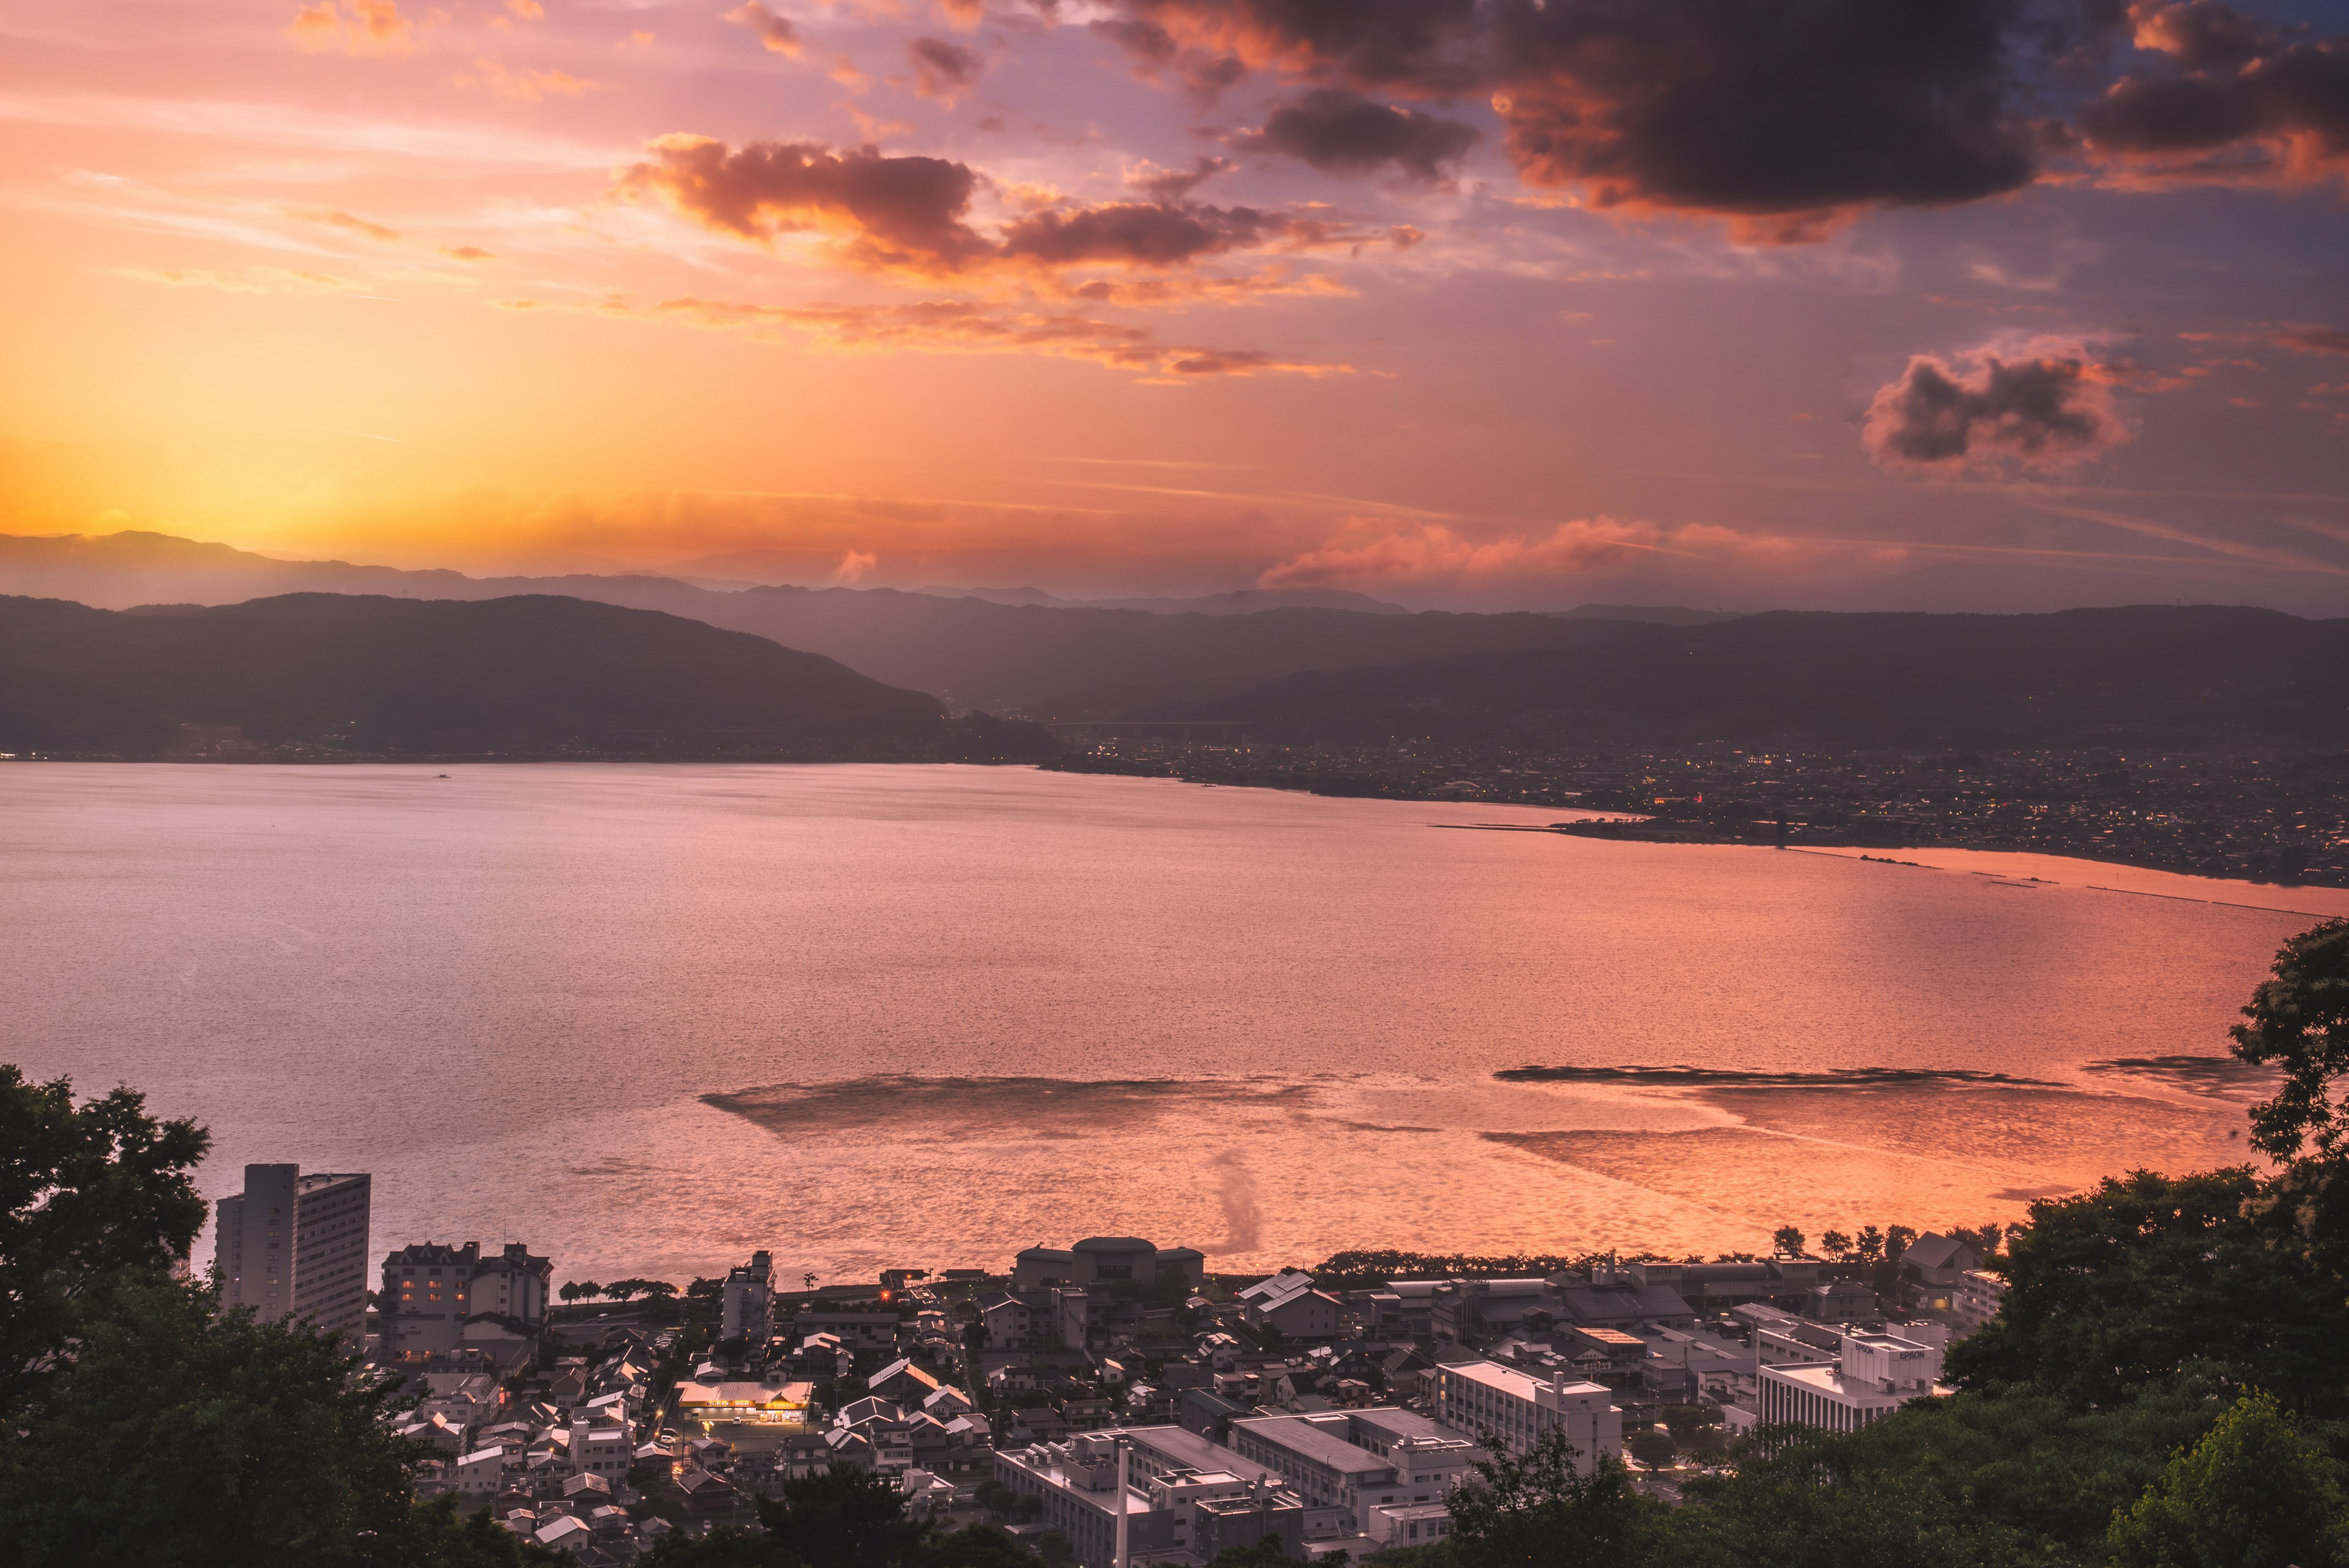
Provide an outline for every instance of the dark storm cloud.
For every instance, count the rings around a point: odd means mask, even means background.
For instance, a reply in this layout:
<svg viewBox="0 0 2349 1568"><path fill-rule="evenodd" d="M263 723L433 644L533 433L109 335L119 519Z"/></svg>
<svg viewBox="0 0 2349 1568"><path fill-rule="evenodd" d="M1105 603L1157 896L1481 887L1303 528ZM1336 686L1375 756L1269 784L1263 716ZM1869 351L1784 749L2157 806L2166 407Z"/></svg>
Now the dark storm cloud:
<svg viewBox="0 0 2349 1568"><path fill-rule="evenodd" d="M920 36L907 46L908 56L916 71L916 90L920 97L948 99L975 81L985 69L985 58L971 48L933 36Z"/></svg>
<svg viewBox="0 0 2349 1568"><path fill-rule="evenodd" d="M1458 93L1478 91L1486 78L1484 6L1476 0L1125 0L1124 11L1148 31L1111 35L1139 57L1156 49L1162 64L1180 47L1293 71L1324 69L1347 80Z"/></svg>
<svg viewBox="0 0 2349 1568"><path fill-rule="evenodd" d="M1458 162L1482 138L1475 127L1434 114L1385 104L1342 88L1323 87L1274 109L1260 130L1239 136L1234 144L1243 150L1294 157L1324 172L1362 175L1390 163L1410 178L1432 182L1442 178L1445 165Z"/></svg>
<svg viewBox="0 0 2349 1568"><path fill-rule="evenodd" d="M1178 202L1207 180L1234 170L1238 165L1221 158L1203 155L1196 158L1189 170L1151 171L1139 178L1129 174L1127 182L1147 192L1162 202Z"/></svg>
<svg viewBox="0 0 2349 1568"><path fill-rule="evenodd" d="M2246 182L2300 182L2349 173L2349 36L2290 42L2212 0L2189 5L2141 8L2137 15L2138 45L2168 57L2184 68L2180 74L2126 76L2085 109L2079 121L2092 151L2107 158L2137 162L2145 178L2186 180L2226 178Z"/></svg>
<svg viewBox="0 0 2349 1568"><path fill-rule="evenodd" d="M2127 441L2130 434L2111 406L2108 377L2079 346L2029 345L2003 355L1991 348L1977 350L1960 367L1933 355L1913 356L1900 379L1878 389L1866 417L1862 440L1870 458L1883 467L1956 470L1972 466L2062 467Z"/></svg>
<svg viewBox="0 0 2349 1568"><path fill-rule="evenodd" d="M2276 345L2302 352L2349 355L2349 330L2315 326L2287 327L2271 339Z"/></svg>
<svg viewBox="0 0 2349 1568"><path fill-rule="evenodd" d="M709 138L686 135L664 137L652 144L653 161L636 164L621 177L623 190L656 192L709 227L752 239L815 227L843 233L867 260L949 269L986 248L964 220L979 180L967 165L936 158L885 155L870 147L837 153L813 143L752 142L735 151Z"/></svg>
<svg viewBox="0 0 2349 1568"><path fill-rule="evenodd" d="M967 218L982 177L962 163L930 157L886 155L870 147L838 153L813 143L753 142L735 151L710 138L677 134L651 143L652 160L627 169L618 182L624 194L657 193L688 217L718 232L763 242L796 231L819 230L841 238L846 262L876 270L906 270L936 276L992 267L1050 270L1106 265L1137 269L1173 269L1284 236L1292 221L1276 213L1168 200L1056 204L1026 213L992 239L972 228Z"/></svg>
<svg viewBox="0 0 2349 1568"><path fill-rule="evenodd" d="M2218 0L2189 0L2184 5L2137 5L2131 10L2138 46L2170 55L2190 71L2239 65L2269 52L2274 41L2268 30Z"/></svg>
<svg viewBox="0 0 2349 1568"><path fill-rule="evenodd" d="M1192 50L1224 54L1320 85L1433 99L1489 95L1521 175L1531 184L1579 188L1595 207L1718 213L1757 240L1809 240L1869 206L1958 204L2014 190L2036 176L2036 76L2057 55L2113 36L2122 16L2115 0L1939 0L1934 5L1850 0L1125 0L1127 48L1164 60Z"/></svg>
<svg viewBox="0 0 2349 1568"><path fill-rule="evenodd" d="M1154 267L1176 266L1250 244L1285 230L1287 220L1252 209L1174 203L1113 202L1086 207L1045 209L1013 223L1004 232L1002 252L1008 257L1053 266L1108 264Z"/></svg>
<svg viewBox="0 0 2349 1568"><path fill-rule="evenodd" d="M2015 48L2022 0L1947 0L1932 5L1886 5L1878 0L1502 0L1502 50L1516 67L1496 99L1521 174L1532 183L1583 186L1596 205L1706 212L1743 218L1756 239L1805 239L1825 231L1837 216L1875 205L1945 205L1978 200L2023 186L2036 172Z"/></svg>

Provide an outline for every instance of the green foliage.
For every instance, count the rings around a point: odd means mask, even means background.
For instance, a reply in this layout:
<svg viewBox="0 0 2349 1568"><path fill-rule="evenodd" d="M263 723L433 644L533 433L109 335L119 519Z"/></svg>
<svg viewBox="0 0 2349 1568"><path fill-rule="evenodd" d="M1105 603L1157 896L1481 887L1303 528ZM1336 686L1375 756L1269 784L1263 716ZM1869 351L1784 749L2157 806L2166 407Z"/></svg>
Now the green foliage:
<svg viewBox="0 0 2349 1568"><path fill-rule="evenodd" d="M1633 1568L1655 1559L1665 1545L1666 1514L1662 1505L1639 1492L1620 1462L1603 1455L1588 1476L1577 1473L1578 1452L1559 1431L1546 1434L1522 1458L1501 1452L1476 1466L1484 1483L1454 1490L1448 1501L1453 1522L1449 1546L1464 1568L1513 1568L1534 1563L1545 1568Z"/></svg>
<svg viewBox="0 0 2349 1568"><path fill-rule="evenodd" d="M1000 1528L987 1524L973 1524L953 1532L933 1536L926 1544L919 1561L929 1568L1036 1568L1037 1557Z"/></svg>
<svg viewBox="0 0 2349 1568"><path fill-rule="evenodd" d="M2087 1407L2106 1406L2199 1369L2246 1385L2292 1389L2304 1413L2325 1419L2349 1409L2343 1293L2300 1253L2275 1245L2267 1227L2246 1210L2261 1187L2247 1168L2172 1179L2144 1171L2105 1180L2091 1194L2033 1204L2032 1224L2012 1239L2006 1267L2009 1287L1998 1318L1951 1350L1950 1376L1967 1386L2031 1384Z"/></svg>
<svg viewBox="0 0 2349 1568"><path fill-rule="evenodd" d="M1754 1568L1999 1568L2015 1561L2007 1532L1949 1495L1913 1468L1883 1463L1862 1435L1783 1434L1776 1451L1747 1458L1735 1476L1713 1482L1699 1477L1687 1484L1691 1500L1671 1520L1674 1551L1653 1561Z"/></svg>
<svg viewBox="0 0 2349 1568"><path fill-rule="evenodd" d="M2287 940L2272 964L2271 979L2261 984L2242 1012L2247 1022L2231 1029L2234 1054L2248 1064L2280 1065L2286 1078L2276 1096L2251 1108L2252 1143L2280 1163L2296 1160L2308 1149L2320 1158L2349 1153L2349 1115L2333 1100L2333 1085L2349 1071L2349 921L2333 919Z"/></svg>
<svg viewBox="0 0 2349 1568"><path fill-rule="evenodd" d="M0 1064L0 1416L36 1394L94 1302L119 1281L168 1270L185 1257L204 1222L206 1208L189 1174L209 1147L209 1134L189 1120L160 1121L145 1112L143 1096L125 1087L76 1107L67 1079L30 1085L15 1065Z"/></svg>
<svg viewBox="0 0 2349 1568"><path fill-rule="evenodd" d="M246 1312L216 1316L209 1291L164 1277L117 1289L106 1314L88 1325L83 1339L16 1442L0 1445L0 1533L23 1568L133 1562L162 1568L327 1568L364 1563L367 1537L388 1550L419 1529L409 1484L419 1451L389 1432L394 1389L361 1380L339 1341L300 1326L255 1323ZM423 1519L446 1557L463 1542Z"/></svg>
<svg viewBox="0 0 2349 1568"><path fill-rule="evenodd" d="M2349 1500L2344 1500L2342 1468L2318 1443L2302 1434L2272 1397L2261 1392L2240 1399L2190 1450L2179 1452L2132 1508L2114 1514L2108 1539L2116 1568L2339 1568L2349 1562Z"/></svg>
<svg viewBox="0 0 2349 1568"><path fill-rule="evenodd" d="M1285 1568L1290 1562L1284 1550L1280 1537L1276 1534L1265 1536L1256 1542L1227 1547L1219 1552L1210 1563L1209 1568Z"/></svg>
<svg viewBox="0 0 2349 1568"><path fill-rule="evenodd" d="M1337 1252L1309 1271L1324 1288L1354 1288L1394 1278L1531 1278L1560 1272L1586 1270L1606 1254L1589 1253L1577 1255L1516 1254L1503 1256L1429 1253L1393 1249L1363 1249Z"/></svg>
<svg viewBox="0 0 2349 1568"><path fill-rule="evenodd" d="M1001 1529L991 1525L973 1525L947 1534L905 1515L904 1497L891 1479L838 1464L823 1473L786 1482L781 1498L760 1500L761 1532L720 1529L703 1538L668 1537L641 1560L649 1568L1036 1568L1036 1557Z"/></svg>
<svg viewBox="0 0 2349 1568"><path fill-rule="evenodd" d="M823 1472L785 1482L781 1500L761 1500L760 1522L779 1545L801 1560L822 1568L878 1568L910 1562L927 1532L926 1524L905 1518L904 1496L893 1480L845 1465L834 1465Z"/></svg>
<svg viewBox="0 0 2349 1568"><path fill-rule="evenodd" d="M1718 1429L1723 1423L1719 1408L1708 1404L1670 1404L1662 1407L1660 1414L1674 1438L1686 1444L1710 1429Z"/></svg>
<svg viewBox="0 0 2349 1568"><path fill-rule="evenodd" d="M765 1534L730 1527L720 1527L698 1537L675 1533L665 1537L637 1560L642 1568L765 1568L795 1561L780 1552L775 1542Z"/></svg>
<svg viewBox="0 0 2349 1568"><path fill-rule="evenodd" d="M454 1496L446 1496L413 1505L406 1540L398 1544L398 1557L363 1550L360 1561L368 1564L398 1563L404 1568L555 1568L573 1561L569 1553L555 1551L509 1532L493 1522L486 1507L460 1515Z"/></svg>
<svg viewBox="0 0 2349 1568"><path fill-rule="evenodd" d="M1652 1469L1668 1465L1676 1455L1677 1446L1671 1435L1643 1427L1627 1433L1623 1441L1623 1449L1631 1458Z"/></svg>
<svg viewBox="0 0 2349 1568"><path fill-rule="evenodd" d="M2058 1397L2034 1391L2007 1389L1922 1402L1848 1436L1788 1429L1747 1453L1735 1475L1687 1480L1688 1504L1673 1519L1675 1534L1695 1551L1736 1563L1801 1564L1808 1534L1841 1542L1848 1562L1865 1562L1868 1552L1920 1551L1986 1563L2101 1563L2104 1534L2114 1510L2134 1500L2160 1470L2161 1456L2199 1434L2216 1411L2198 1389L2160 1390L2106 1411L2080 1411Z"/></svg>

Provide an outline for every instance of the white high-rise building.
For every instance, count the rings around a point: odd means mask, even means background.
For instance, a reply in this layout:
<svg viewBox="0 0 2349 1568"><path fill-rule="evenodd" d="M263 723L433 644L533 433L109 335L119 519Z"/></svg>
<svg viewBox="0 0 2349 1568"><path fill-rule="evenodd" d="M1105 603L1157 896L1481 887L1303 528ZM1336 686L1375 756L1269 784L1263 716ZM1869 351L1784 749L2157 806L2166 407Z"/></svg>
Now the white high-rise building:
<svg viewBox="0 0 2349 1568"><path fill-rule="evenodd" d="M371 1178L362 1173L302 1175L295 1164L246 1165L244 1190L216 1204L216 1253L223 1306L250 1306L261 1319L305 1318L322 1328L341 1330L352 1350L357 1351L364 1327Z"/></svg>

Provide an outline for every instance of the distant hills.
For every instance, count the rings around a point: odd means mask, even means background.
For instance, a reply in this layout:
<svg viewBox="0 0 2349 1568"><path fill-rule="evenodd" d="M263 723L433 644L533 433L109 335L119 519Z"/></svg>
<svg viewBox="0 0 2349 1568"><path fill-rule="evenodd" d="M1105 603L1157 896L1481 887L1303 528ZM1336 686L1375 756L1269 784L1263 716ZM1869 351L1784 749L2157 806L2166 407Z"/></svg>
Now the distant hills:
<svg viewBox="0 0 2349 1568"><path fill-rule="evenodd" d="M2137 607L2013 616L1772 612L1685 628L1604 622L1606 636L1580 648L1510 650L1286 677L1205 702L1162 705L1153 717L1251 720L1288 739L1371 740L1404 736L1767 744L1790 740L1854 747L1995 747L2117 742L2189 747L2231 743L2349 744L2349 620L2307 620L2268 610L2211 607Z"/></svg>
<svg viewBox="0 0 2349 1568"><path fill-rule="evenodd" d="M959 757L1049 753L1051 743L1031 726L970 721L953 725L935 698L878 683L831 659L683 618L562 597L531 596L468 603L297 593L223 607L119 612L55 600L0 597L0 750L164 758L330 755L709 758Z"/></svg>
<svg viewBox="0 0 2349 1568"><path fill-rule="evenodd" d="M760 587L719 592L657 576L485 577L329 562L286 562L156 534L129 532L107 535L0 536L0 592L63 598L110 608L158 603L223 604L295 591L459 600L551 593L685 617L835 659L880 681L936 694L952 706L1061 718L1112 716L1152 704L1206 698L1297 672L1513 649L1582 647L1607 637L1606 623L1539 614L1410 614L1366 598L1359 607L1288 604L1247 613L1247 594L1219 596L1215 612L995 602L889 589Z"/></svg>
<svg viewBox="0 0 2349 1568"><path fill-rule="evenodd" d="M2169 744L2349 744L2349 625L2248 608L2153 607L2014 616L1775 612L1740 616L1682 607L1593 604L1554 614L1411 613L1361 596L1260 608L1250 591L1196 600L1136 600L1123 607L1055 601L1031 588L970 594L772 587L719 591L657 576L479 577L328 562L284 562L164 535L0 536L0 589L100 605L211 604L326 594L384 596L347 616L253 606L204 621L214 648L243 635L295 649L338 624L342 637L378 636L366 658L381 680L405 658L435 693L458 679L432 634L400 645L394 626L466 628L480 658L536 658L511 607L474 623L457 614L465 602L615 607L656 614L605 622L548 619L549 634L582 639L584 663L620 683L619 654L592 646L607 627L634 628L615 644L664 663L647 687L610 686L688 725L807 734L914 700L927 704L904 734L937 722L937 704L1046 719L1141 717L1245 720L1286 737L1778 742L1896 747L2058 745L2112 741ZM33 659L31 633L17 635L21 713L89 671ZM651 698L706 680L771 704L728 717ZM126 664L94 714L153 725ZM1045 743L1032 730L962 736L978 755ZM49 616L41 636L84 636L55 609L10 612L21 624ZM203 662L182 675L159 652L150 673L184 695ZM752 649L799 650L800 688ZM561 723L594 727L595 710L565 691ZM521 722L525 689L513 687L502 724ZM694 641L692 622L749 638ZM431 615L404 623L387 607L401 600ZM123 659L150 644L113 632ZM47 723L67 724L72 705L49 705Z"/></svg>

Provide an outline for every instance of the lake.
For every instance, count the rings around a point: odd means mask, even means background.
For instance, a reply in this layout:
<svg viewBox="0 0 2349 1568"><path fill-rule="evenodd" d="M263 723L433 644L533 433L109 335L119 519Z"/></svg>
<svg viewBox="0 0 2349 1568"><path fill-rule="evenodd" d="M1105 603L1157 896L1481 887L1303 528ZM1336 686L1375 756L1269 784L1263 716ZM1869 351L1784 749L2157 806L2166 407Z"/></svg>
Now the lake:
<svg viewBox="0 0 2349 1568"><path fill-rule="evenodd" d="M2242 1111L2261 1083L2224 1058L2227 1028L2284 936L2349 907L2349 892L2206 882L2083 862L1899 851L1913 866L1772 848L1619 844L1444 826L1544 824L1556 810L1351 800L980 767L516 765L245 767L16 764L0 768L0 1058L94 1092L124 1081L214 1130L206 1193L234 1191L247 1160L373 1173L375 1251L412 1241L525 1241L565 1278L709 1275L765 1246L786 1273L868 1279L878 1266L1003 1267L1019 1247L1114 1232L1203 1248L1217 1270L1268 1269L1361 1245L1452 1251L1766 1250L1771 1229L1980 1223L2135 1165L2178 1170L2246 1159Z"/></svg>

